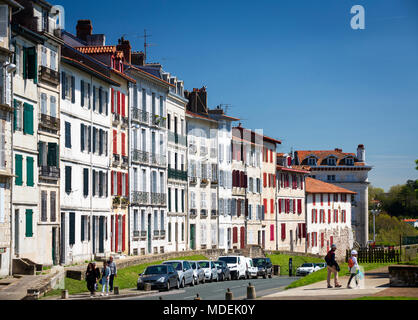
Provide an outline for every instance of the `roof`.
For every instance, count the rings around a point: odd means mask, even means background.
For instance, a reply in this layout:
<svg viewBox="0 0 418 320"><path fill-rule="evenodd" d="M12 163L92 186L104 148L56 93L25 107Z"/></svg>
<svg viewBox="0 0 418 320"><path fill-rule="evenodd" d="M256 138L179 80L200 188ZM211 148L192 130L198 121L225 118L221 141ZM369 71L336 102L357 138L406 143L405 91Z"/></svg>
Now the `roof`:
<svg viewBox="0 0 418 320"><path fill-rule="evenodd" d="M317 159L317 165L319 166L323 165L327 165L326 159L332 155L337 158L336 165L345 165L343 160L347 157L353 157L354 161L356 160L356 155L353 153L346 153L341 151L343 150L339 149L337 150L299 150L294 152L298 155L299 164L308 164L307 159L311 156L315 156ZM357 160L354 165L360 166L364 166L364 163L360 164Z"/></svg>
<svg viewBox="0 0 418 320"><path fill-rule="evenodd" d="M84 53L89 54L96 54L111 53L115 53L116 51L116 46L109 45L107 46L92 46L76 47L74 48Z"/></svg>
<svg viewBox="0 0 418 320"><path fill-rule="evenodd" d="M125 63L125 67L126 66L130 69L132 69L138 72L150 77L163 83L172 87L176 87L175 86L153 74L150 73L135 66L131 64L127 63Z"/></svg>
<svg viewBox="0 0 418 320"><path fill-rule="evenodd" d="M198 118L209 121L217 123L217 121L205 115L201 114L194 113L190 111L186 110L186 116L195 117L193 118Z"/></svg>
<svg viewBox="0 0 418 320"><path fill-rule="evenodd" d="M290 167L286 167L278 165L276 167L278 171L284 171L288 172L301 173L308 174L311 172L304 170L302 170L298 168Z"/></svg>
<svg viewBox="0 0 418 320"><path fill-rule="evenodd" d="M306 179L306 192L309 193L339 193L352 194L356 194L356 192L339 187L333 184L328 183L315 179L308 177Z"/></svg>
<svg viewBox="0 0 418 320"><path fill-rule="evenodd" d="M100 72L81 62L66 56L60 56L63 61L83 70L84 71L93 74L97 77L115 86L119 86L121 85L117 82L113 80L104 74Z"/></svg>
<svg viewBox="0 0 418 320"><path fill-rule="evenodd" d="M262 136L264 141L268 141L273 143L276 144L281 144L282 142L273 138L271 138L267 136L264 135ZM248 129L245 128L240 125L236 127L233 127L233 129L244 130L244 131L248 131L255 134L256 136L260 136L261 138L261 135L252 130Z"/></svg>

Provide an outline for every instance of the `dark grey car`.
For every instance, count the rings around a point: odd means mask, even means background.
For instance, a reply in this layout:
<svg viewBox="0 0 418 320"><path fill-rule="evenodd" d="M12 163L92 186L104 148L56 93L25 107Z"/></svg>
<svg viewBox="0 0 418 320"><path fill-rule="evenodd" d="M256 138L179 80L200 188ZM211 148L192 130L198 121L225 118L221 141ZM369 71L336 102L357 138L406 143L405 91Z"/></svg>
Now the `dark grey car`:
<svg viewBox="0 0 418 320"><path fill-rule="evenodd" d="M229 268L225 262L223 261L215 261L214 264L216 265L218 273L218 279L221 281L227 280L231 280L231 274Z"/></svg>
<svg viewBox="0 0 418 320"><path fill-rule="evenodd" d="M155 265L151 266L148 266L142 274L140 274L137 283L137 289L141 291L144 287L144 284L147 283L151 284L151 288L159 289L163 289L170 290L170 288L175 287L179 288L180 284L177 272L174 269L171 265Z"/></svg>
<svg viewBox="0 0 418 320"><path fill-rule="evenodd" d="M273 271L272 268L272 264L270 258L266 258L265 257L261 258L253 258L253 263L256 268L257 266L258 271L257 272L257 277L261 275L264 279L268 277L267 276L270 278L272 278Z"/></svg>

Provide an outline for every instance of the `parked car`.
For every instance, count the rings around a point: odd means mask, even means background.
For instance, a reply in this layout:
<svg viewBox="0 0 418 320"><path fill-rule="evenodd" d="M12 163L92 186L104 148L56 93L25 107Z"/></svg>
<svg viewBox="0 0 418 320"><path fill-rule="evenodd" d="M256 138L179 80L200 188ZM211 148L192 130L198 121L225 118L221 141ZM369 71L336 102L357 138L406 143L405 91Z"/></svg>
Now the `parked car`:
<svg viewBox="0 0 418 320"><path fill-rule="evenodd" d="M257 267L257 277L260 276L262 276L265 280L267 277L272 278L273 271L272 268L272 264L270 258L266 258L263 257L259 258L252 258L254 266Z"/></svg>
<svg viewBox="0 0 418 320"><path fill-rule="evenodd" d="M216 265L218 273L218 277L220 281L229 280L231 280L231 274L229 268L225 262L223 261L218 261L220 260L214 262L215 266Z"/></svg>
<svg viewBox="0 0 418 320"><path fill-rule="evenodd" d="M189 263L187 261L177 260L169 260L171 261L166 261L162 263L172 265L173 268L177 271L180 283L180 287L184 288L186 284L187 286L189 283L192 287L195 284L193 274L193 270Z"/></svg>
<svg viewBox="0 0 418 320"><path fill-rule="evenodd" d="M244 278L245 280L247 267L246 264L245 257L243 256L222 256L217 259L220 261L224 261L227 265L229 267L232 279L239 279Z"/></svg>
<svg viewBox="0 0 418 320"><path fill-rule="evenodd" d="M246 277L248 280L251 276L251 278L257 278L258 268L254 266L253 262L251 258L245 257L246 264L247 268Z"/></svg>
<svg viewBox="0 0 418 320"><path fill-rule="evenodd" d="M199 263L196 261L188 261L191 266L192 267L195 280L195 284L204 283L205 283L205 275L204 271L201 267Z"/></svg>
<svg viewBox="0 0 418 320"><path fill-rule="evenodd" d="M314 263L305 263L298 267L296 271L296 276L304 276L312 273L318 270Z"/></svg>
<svg viewBox="0 0 418 320"><path fill-rule="evenodd" d="M326 263L315 263L315 268L316 266L317 270L322 270L320 269L326 268Z"/></svg>
<svg viewBox="0 0 418 320"><path fill-rule="evenodd" d="M218 274L217 269L213 261L205 260L203 260L198 262L200 266L203 270L205 275L205 279L211 281L218 281Z"/></svg>
<svg viewBox="0 0 418 320"><path fill-rule="evenodd" d="M180 283L179 278L177 273L171 265L151 265L153 266L148 266L142 274L139 274L139 277L137 281L137 289L140 290L144 288L144 283L150 283L152 288L161 289L165 289L168 291L173 287L180 288Z"/></svg>

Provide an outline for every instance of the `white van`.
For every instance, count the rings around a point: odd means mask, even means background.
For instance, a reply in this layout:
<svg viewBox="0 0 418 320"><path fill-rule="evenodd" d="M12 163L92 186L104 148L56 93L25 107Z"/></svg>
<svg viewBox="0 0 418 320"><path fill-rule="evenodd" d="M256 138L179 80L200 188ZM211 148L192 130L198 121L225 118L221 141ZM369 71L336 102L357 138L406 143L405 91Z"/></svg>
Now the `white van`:
<svg viewBox="0 0 418 320"><path fill-rule="evenodd" d="M254 266L253 262L251 258L245 257L246 264L247 268L247 274L246 278L249 279L250 277L253 278L257 278L258 268Z"/></svg>
<svg viewBox="0 0 418 320"><path fill-rule="evenodd" d="M237 280L242 278L245 279L247 274L247 269L246 258L243 256L236 256L230 255L232 256L221 256L217 259L225 262L230 270L231 276L232 279L236 279Z"/></svg>

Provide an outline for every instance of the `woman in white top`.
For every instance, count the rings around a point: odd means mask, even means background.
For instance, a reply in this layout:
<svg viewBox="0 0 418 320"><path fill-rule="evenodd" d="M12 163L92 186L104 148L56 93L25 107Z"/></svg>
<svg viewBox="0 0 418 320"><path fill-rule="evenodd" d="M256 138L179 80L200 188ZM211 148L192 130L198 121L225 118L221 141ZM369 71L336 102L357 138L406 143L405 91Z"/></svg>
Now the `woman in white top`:
<svg viewBox="0 0 418 320"><path fill-rule="evenodd" d="M347 286L347 288L352 289L352 287L350 287L350 283L353 278L355 278L356 285L358 288L359 282L358 284L358 279L357 275L359 270L359 268L357 260L357 251L352 249L351 254L352 265L351 268L349 264L349 268L350 276ZM350 264L350 260L349 263Z"/></svg>

